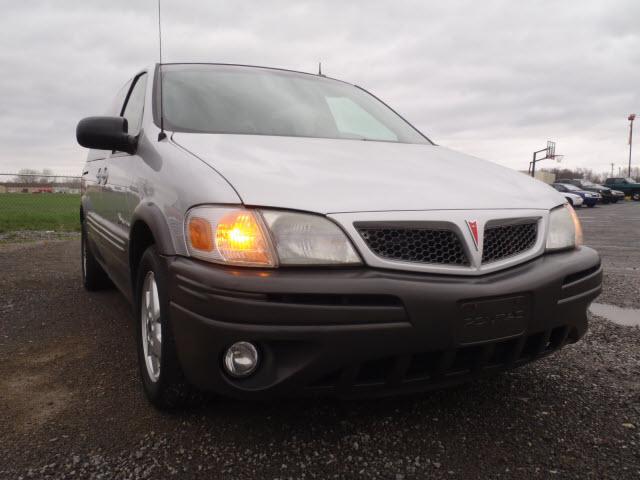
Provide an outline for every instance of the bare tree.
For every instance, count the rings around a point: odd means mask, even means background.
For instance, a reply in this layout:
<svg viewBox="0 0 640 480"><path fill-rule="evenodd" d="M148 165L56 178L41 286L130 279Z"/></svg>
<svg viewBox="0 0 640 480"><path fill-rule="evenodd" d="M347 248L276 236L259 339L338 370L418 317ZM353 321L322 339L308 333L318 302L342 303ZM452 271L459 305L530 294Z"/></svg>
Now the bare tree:
<svg viewBox="0 0 640 480"><path fill-rule="evenodd" d="M40 184L41 183L51 183L56 179L50 178L54 173L51 169L47 168L44 168L41 173L43 176L38 179Z"/></svg>
<svg viewBox="0 0 640 480"><path fill-rule="evenodd" d="M36 175L40 174L37 170L26 168L19 170L15 180L17 182L25 184L29 184L38 183L39 178Z"/></svg>

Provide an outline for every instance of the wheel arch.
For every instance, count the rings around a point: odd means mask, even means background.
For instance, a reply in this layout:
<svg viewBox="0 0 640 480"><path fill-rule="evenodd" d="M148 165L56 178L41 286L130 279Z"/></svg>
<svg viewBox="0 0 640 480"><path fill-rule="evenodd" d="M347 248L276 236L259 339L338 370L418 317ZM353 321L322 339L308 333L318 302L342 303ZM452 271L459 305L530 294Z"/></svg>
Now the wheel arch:
<svg viewBox="0 0 640 480"><path fill-rule="evenodd" d="M138 266L141 258L145 250L151 245L155 245L160 255L175 255L176 251L170 231L164 216L158 206L151 203L138 205L132 217L130 226L128 256L132 290L135 292Z"/></svg>

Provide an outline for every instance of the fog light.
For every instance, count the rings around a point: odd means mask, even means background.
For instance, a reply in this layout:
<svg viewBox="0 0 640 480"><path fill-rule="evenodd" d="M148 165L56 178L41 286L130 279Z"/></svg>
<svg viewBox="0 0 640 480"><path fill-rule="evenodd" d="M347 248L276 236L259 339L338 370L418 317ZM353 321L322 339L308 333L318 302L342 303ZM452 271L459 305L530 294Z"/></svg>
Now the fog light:
<svg viewBox="0 0 640 480"><path fill-rule="evenodd" d="M248 376L254 372L258 365L259 357L256 347L251 343L245 341L241 341L234 344L226 350L223 362L225 370L229 375L238 378Z"/></svg>

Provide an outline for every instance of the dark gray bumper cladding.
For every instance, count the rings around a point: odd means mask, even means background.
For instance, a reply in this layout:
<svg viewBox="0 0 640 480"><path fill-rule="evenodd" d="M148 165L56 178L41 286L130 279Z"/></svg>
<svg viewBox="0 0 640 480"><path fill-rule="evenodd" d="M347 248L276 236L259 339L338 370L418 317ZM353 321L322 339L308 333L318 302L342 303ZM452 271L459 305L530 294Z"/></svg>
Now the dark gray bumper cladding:
<svg viewBox="0 0 640 480"><path fill-rule="evenodd" d="M347 396L386 394L444 387L487 373L515 367L545 355L581 338L587 330L587 306L600 293L602 277L599 255L586 246L578 250L546 255L510 269L478 277L460 277L359 268L341 269L292 269L262 270L226 268L180 257L167 257L171 279L171 320L183 369L189 380L196 386L230 396L252 398L311 393ZM257 343L263 360L256 373L245 380L229 379L219 367L223 349L239 339Z"/></svg>

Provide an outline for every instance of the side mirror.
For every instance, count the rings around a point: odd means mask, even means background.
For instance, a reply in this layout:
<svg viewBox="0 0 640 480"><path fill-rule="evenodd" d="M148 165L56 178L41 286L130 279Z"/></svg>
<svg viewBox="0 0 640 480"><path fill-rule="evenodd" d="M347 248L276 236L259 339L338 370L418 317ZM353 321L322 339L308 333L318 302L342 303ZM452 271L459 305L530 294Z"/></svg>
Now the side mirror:
<svg viewBox="0 0 640 480"><path fill-rule="evenodd" d="M132 154L135 152L137 144L137 138L128 134L128 127L127 120L122 117L95 116L82 119L78 124L76 130L76 137L79 144L84 147L94 149L123 151Z"/></svg>

